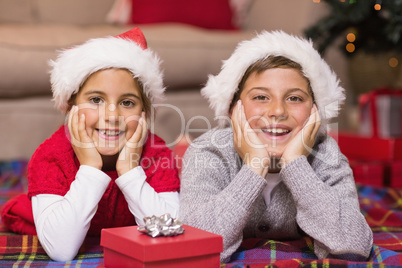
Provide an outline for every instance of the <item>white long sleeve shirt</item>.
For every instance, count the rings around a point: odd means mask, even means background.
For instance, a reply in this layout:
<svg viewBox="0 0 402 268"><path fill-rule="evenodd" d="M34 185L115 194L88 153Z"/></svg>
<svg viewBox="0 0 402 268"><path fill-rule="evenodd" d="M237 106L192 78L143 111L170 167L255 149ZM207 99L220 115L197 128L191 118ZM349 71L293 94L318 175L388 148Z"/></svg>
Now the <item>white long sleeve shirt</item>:
<svg viewBox="0 0 402 268"><path fill-rule="evenodd" d="M32 197L32 204L34 220L39 240L42 246L51 259L58 261L66 261L71 260L75 257L87 234L91 221L97 210L98 204L112 179L100 170L89 166L81 165L76 175L75 179L71 184L70 189L65 196L50 194L40 194ZM158 216L166 213L170 213L172 217L177 217L179 206L179 192L169 192L157 193L146 181L146 177L145 173L141 167L137 167L117 178L115 182L122 192L128 204L130 212L133 214L138 225L144 224L143 218L147 216L157 215Z"/></svg>

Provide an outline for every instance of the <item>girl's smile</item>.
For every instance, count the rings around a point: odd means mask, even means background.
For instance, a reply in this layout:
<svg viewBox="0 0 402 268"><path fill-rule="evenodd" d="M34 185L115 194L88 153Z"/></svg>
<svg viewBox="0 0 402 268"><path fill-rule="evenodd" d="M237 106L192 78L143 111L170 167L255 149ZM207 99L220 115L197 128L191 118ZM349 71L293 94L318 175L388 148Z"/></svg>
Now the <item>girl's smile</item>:
<svg viewBox="0 0 402 268"><path fill-rule="evenodd" d="M79 114L85 114L85 121L87 133L92 139L99 153L104 156L108 156L117 155L126 143L128 139L132 136L136 129L143 110L143 105L138 84L131 73L124 69L112 68L98 71L92 74L87 80L77 95L75 102L79 109Z"/></svg>
<svg viewBox="0 0 402 268"><path fill-rule="evenodd" d="M125 136L123 136L125 132L118 129L96 129L96 130L98 134L102 139L109 140L117 140Z"/></svg>

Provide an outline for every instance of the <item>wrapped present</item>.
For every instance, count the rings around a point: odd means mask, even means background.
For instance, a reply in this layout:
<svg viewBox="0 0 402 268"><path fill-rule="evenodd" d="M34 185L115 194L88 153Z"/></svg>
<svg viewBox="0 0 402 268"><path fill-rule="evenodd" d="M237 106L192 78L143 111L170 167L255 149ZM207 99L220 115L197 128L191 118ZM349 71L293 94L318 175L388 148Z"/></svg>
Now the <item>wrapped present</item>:
<svg viewBox="0 0 402 268"><path fill-rule="evenodd" d="M369 162L351 161L351 167L353 171L355 182L358 183L366 185L377 186L381 187L384 186L385 181L384 180L384 175L385 167L383 163L379 162Z"/></svg>
<svg viewBox="0 0 402 268"><path fill-rule="evenodd" d="M360 126L360 134L365 136L385 138L396 137L402 138L402 89L397 90L393 90L385 88L381 88L362 95L359 98Z"/></svg>
<svg viewBox="0 0 402 268"><path fill-rule="evenodd" d="M402 161L395 161L390 164L390 187L395 188L402 188Z"/></svg>
<svg viewBox="0 0 402 268"><path fill-rule="evenodd" d="M368 185L381 186L402 187L402 138L390 138L368 137L353 133L338 132L340 133L329 133L337 141L341 151L349 160L356 182Z"/></svg>
<svg viewBox="0 0 402 268"><path fill-rule="evenodd" d="M369 137L363 136L353 133L339 132L341 133L334 134L332 135L337 141L341 151L346 157L351 160L370 161L389 161L402 160L402 138L389 138Z"/></svg>
<svg viewBox="0 0 402 268"><path fill-rule="evenodd" d="M163 236L153 237L139 230L137 226L122 227L103 229L101 235L101 244L104 249L104 261L105 267L163 267L167 268L194 267L220 267L220 254L223 250L223 241L221 236L192 227L187 225L183 225L184 230L183 234L172 236Z"/></svg>

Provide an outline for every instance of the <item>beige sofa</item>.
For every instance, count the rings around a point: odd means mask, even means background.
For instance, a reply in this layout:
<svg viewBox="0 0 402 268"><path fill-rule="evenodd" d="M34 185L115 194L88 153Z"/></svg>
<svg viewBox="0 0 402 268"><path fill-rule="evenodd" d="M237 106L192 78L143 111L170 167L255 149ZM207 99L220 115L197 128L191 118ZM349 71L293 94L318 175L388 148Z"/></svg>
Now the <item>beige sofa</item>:
<svg viewBox="0 0 402 268"><path fill-rule="evenodd" d="M106 16L113 4L113 0L71 0L67 1L57 0L0 0L0 160L24 158L28 159L40 143L52 134L64 121L65 116L55 110L51 101L48 60L54 58L57 50L81 43L90 38L116 35L130 29L133 25L124 26L107 23ZM167 105L158 110L155 124L152 124L152 130L166 140L169 146L173 146L176 138L185 132L196 136L214 126L213 114L206 101L200 95L199 90L209 74L219 72L222 60L227 59L239 41L250 38L263 29L271 30L280 29L296 34L301 34L305 28L322 14L322 6L315 5L313 1L273 0L252 0L248 6L246 19L240 31L208 30L184 24L164 23L148 25L139 25L147 38L149 47L158 53L162 60L167 90Z"/></svg>

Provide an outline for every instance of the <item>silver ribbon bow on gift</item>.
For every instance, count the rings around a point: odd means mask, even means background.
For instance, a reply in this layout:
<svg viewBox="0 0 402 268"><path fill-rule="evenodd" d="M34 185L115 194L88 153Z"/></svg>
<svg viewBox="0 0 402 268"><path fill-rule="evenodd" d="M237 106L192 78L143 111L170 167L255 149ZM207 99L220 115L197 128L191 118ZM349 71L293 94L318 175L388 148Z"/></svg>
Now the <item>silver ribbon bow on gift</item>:
<svg viewBox="0 0 402 268"><path fill-rule="evenodd" d="M144 217L145 225L140 226L137 228L139 232L145 233L151 237L166 236L174 236L182 234L184 231L183 225L177 218L172 218L170 214L167 213L159 217L153 215L152 217Z"/></svg>

